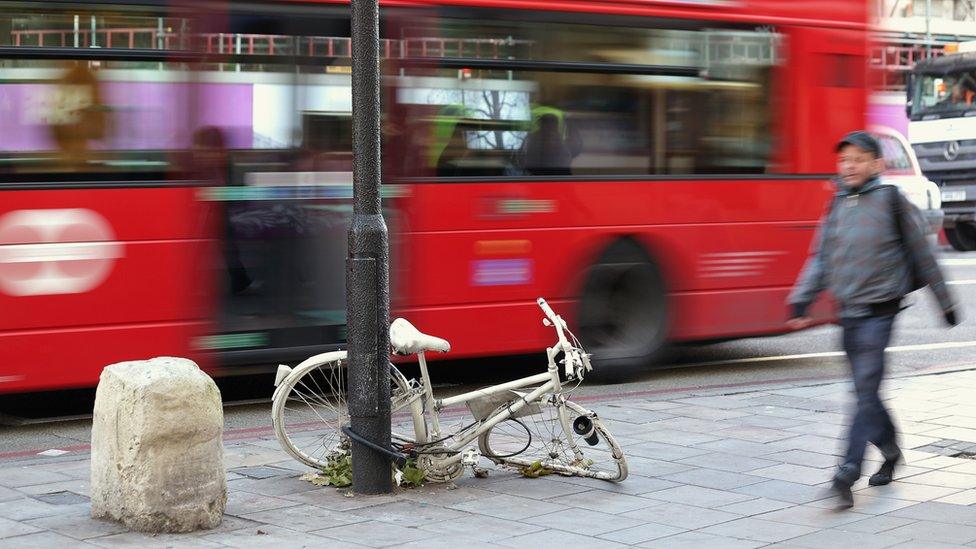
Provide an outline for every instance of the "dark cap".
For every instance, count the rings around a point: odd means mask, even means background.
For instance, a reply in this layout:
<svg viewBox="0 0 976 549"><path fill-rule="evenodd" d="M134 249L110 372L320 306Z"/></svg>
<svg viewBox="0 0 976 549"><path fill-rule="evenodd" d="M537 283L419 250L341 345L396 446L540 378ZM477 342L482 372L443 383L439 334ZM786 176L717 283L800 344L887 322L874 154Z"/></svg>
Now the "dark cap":
<svg viewBox="0 0 976 549"><path fill-rule="evenodd" d="M859 130L848 133L843 139L839 141L835 148L835 152L839 152L845 145L853 145L867 152L872 153L877 159L882 156L880 145L877 140L869 132Z"/></svg>

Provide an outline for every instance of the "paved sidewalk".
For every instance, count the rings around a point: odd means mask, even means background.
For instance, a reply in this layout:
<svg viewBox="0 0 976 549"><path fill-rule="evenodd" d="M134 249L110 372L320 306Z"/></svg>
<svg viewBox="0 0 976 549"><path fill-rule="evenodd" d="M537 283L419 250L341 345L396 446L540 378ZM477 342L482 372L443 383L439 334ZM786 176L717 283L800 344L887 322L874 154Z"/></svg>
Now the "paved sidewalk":
<svg viewBox="0 0 976 549"><path fill-rule="evenodd" d="M117 524L91 519L88 497L89 455L83 451L54 457L32 456L0 462L0 547L265 547L479 547L693 547L722 548L783 547L835 548L928 547L976 546L976 460L951 456L976 449L976 370L898 379L888 382L886 391L902 431L907 462L892 485L875 489L858 483L854 511L838 513L829 510L823 494L842 446L850 386L840 383L795 387L746 387L584 402L602 415L627 452L631 476L621 484L553 476L530 480L503 470L494 470L487 480L465 476L452 485L430 485L380 497L354 496L329 487L318 488L297 478L304 469L287 458L267 432L242 433L225 444L229 495L225 519L218 529L192 534L151 536L127 532Z"/></svg>

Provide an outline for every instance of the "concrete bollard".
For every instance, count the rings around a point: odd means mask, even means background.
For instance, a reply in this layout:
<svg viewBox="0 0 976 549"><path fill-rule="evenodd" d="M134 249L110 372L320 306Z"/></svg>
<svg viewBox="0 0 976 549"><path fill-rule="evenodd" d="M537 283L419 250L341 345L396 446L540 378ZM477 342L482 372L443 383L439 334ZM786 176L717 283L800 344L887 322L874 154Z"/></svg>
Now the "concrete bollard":
<svg viewBox="0 0 976 549"><path fill-rule="evenodd" d="M93 517L115 520L133 530L156 533L169 532L185 532L216 527L220 524L226 503L226 474L224 469L222 436L223 420L220 393L213 380L192 361L180 358L162 357L149 360L118 363L104 368L97 388L92 429L91 474L91 511Z"/></svg>

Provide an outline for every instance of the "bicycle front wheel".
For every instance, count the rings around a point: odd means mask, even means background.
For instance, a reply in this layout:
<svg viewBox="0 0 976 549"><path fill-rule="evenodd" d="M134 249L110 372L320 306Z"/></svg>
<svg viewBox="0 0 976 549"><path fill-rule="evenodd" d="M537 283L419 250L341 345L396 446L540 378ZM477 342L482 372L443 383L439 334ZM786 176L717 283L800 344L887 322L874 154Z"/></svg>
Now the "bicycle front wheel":
<svg viewBox="0 0 976 549"><path fill-rule="evenodd" d="M272 417L275 434L284 450L292 457L311 467L321 469L326 467L332 457L347 453L351 444L341 428L349 424L347 397L348 374L345 361L346 352L330 352L312 357L299 365L278 386L273 396ZM409 384L401 372L390 364L390 377L392 406L397 407L409 390Z"/></svg>
<svg viewBox="0 0 976 549"><path fill-rule="evenodd" d="M562 474L586 477L616 482L624 480L628 473L625 456L616 441L595 413L557 395L553 395L544 401L539 402L538 411L531 409L528 414L501 422L479 437L479 449L484 456L497 463L522 468L532 468L536 462L544 469ZM581 432L574 431L574 424L578 424Z"/></svg>

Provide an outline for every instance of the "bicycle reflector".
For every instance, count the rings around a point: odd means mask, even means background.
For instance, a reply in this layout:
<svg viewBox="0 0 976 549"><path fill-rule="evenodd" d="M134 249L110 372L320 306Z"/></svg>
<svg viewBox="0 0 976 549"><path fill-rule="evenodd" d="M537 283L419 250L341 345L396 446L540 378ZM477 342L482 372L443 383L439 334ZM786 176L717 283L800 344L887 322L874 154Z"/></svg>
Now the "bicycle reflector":
<svg viewBox="0 0 976 549"><path fill-rule="evenodd" d="M594 446L598 444L598 439L593 422L588 416L578 416L573 422L573 430L585 440L589 445Z"/></svg>

